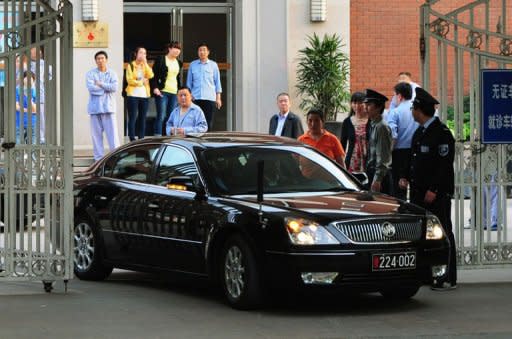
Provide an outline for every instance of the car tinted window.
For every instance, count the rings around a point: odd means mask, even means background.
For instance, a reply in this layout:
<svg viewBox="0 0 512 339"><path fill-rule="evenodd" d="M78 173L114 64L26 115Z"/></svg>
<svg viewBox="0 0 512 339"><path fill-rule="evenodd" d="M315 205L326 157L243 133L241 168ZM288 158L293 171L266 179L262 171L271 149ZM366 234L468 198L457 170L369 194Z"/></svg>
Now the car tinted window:
<svg viewBox="0 0 512 339"><path fill-rule="evenodd" d="M105 175L110 172L110 177L120 179L142 182L149 182L152 167L154 163L157 152L159 148L159 145L147 145L149 146L131 148L122 152L115 158L115 161L112 165L108 160L105 169Z"/></svg>
<svg viewBox="0 0 512 339"><path fill-rule="evenodd" d="M172 146L167 146L162 155L156 174L156 182L158 185L165 186L169 182L170 178L177 176L189 176L196 182L198 178L198 172L194 162L193 156L187 150Z"/></svg>
<svg viewBox="0 0 512 339"><path fill-rule="evenodd" d="M271 193L334 191L348 189L358 189L357 185L348 178L345 173L325 157L314 151L305 147L272 148L268 147L258 147L246 148L233 147L229 148L221 148L205 151L204 156L207 168L208 185L218 192L225 194L255 194L257 187L257 164L259 160L264 160L264 192Z"/></svg>

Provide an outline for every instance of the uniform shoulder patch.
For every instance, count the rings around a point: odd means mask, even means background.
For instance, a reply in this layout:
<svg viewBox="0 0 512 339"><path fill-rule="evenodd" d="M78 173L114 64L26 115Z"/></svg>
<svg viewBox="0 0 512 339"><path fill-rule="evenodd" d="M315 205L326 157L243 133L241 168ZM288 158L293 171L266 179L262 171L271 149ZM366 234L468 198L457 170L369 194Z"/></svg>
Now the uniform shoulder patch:
<svg viewBox="0 0 512 339"><path fill-rule="evenodd" d="M444 157L448 155L449 151L449 145L447 144L440 144L438 147L438 152L441 157Z"/></svg>

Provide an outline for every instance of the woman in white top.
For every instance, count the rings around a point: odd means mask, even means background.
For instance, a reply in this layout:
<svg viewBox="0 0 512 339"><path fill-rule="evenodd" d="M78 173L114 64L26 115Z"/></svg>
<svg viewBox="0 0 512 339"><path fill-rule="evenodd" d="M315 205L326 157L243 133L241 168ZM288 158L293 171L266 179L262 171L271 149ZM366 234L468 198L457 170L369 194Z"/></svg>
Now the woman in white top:
<svg viewBox="0 0 512 339"><path fill-rule="evenodd" d="M135 130L137 125L137 135L139 139L144 138L145 134L146 116L148 108L148 100L151 95L149 81L154 75L151 67L148 65L146 57L147 53L145 48L141 47L137 47L135 51L135 59L126 66L126 76L127 86L126 90L128 113L128 133L130 141L135 140Z"/></svg>

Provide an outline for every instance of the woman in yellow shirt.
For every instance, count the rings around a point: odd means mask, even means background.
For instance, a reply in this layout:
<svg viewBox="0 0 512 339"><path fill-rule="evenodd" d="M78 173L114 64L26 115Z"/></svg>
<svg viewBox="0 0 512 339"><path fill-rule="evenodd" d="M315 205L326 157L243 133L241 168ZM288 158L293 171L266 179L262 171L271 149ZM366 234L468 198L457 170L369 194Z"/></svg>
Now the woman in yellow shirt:
<svg viewBox="0 0 512 339"><path fill-rule="evenodd" d="M173 41L166 45L166 54L157 58L153 67L153 69L155 76L151 82L152 94L154 95L157 112L155 123L154 135L162 135L163 129L163 121L167 121L171 112L177 105L177 92L180 85L180 74L182 67L181 61L177 59L181 51L181 46L178 41Z"/></svg>
<svg viewBox="0 0 512 339"><path fill-rule="evenodd" d="M151 67L148 65L146 57L147 53L145 48L141 47L137 47L135 51L135 58L126 68L126 78L127 84L126 92L128 112L128 134L131 141L135 140L135 130L137 125L137 135L139 139L144 138L145 134L146 116L148 108L148 100L151 95L149 81L154 75Z"/></svg>

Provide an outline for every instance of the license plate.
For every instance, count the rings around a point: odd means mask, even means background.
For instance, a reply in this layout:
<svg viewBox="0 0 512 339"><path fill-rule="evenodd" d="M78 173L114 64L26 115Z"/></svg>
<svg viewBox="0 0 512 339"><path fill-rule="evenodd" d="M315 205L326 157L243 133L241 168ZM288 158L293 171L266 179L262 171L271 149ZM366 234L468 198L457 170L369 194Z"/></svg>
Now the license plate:
<svg viewBox="0 0 512 339"><path fill-rule="evenodd" d="M416 268L416 252L406 252L404 253L393 253L373 254L372 259L372 271L382 271L399 270L412 269Z"/></svg>

